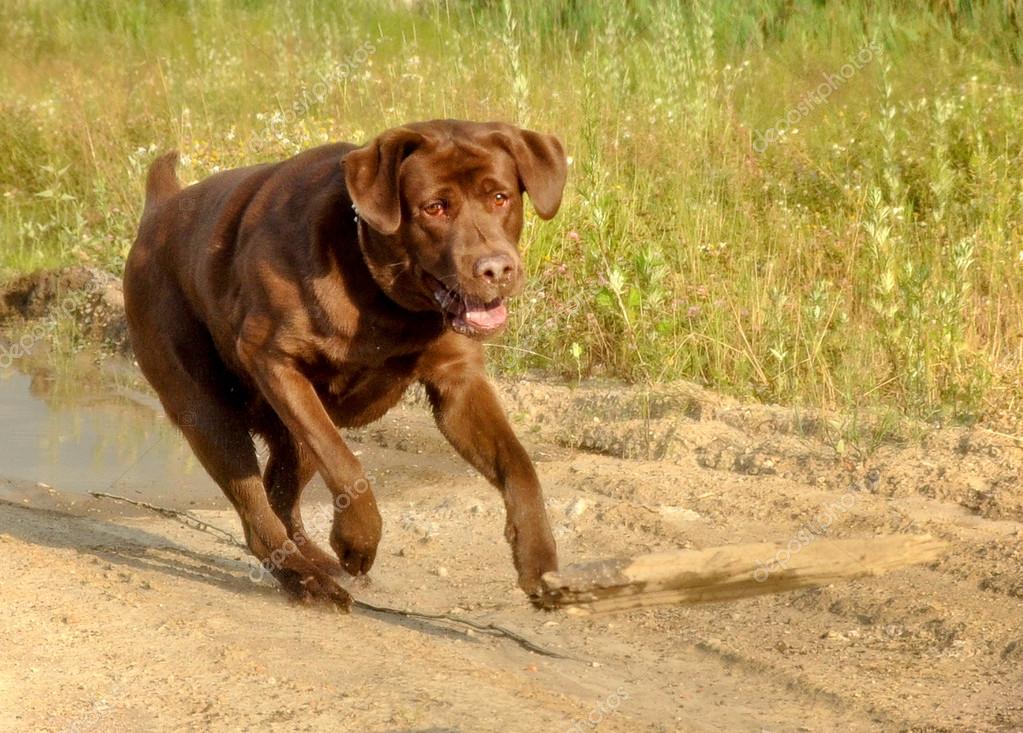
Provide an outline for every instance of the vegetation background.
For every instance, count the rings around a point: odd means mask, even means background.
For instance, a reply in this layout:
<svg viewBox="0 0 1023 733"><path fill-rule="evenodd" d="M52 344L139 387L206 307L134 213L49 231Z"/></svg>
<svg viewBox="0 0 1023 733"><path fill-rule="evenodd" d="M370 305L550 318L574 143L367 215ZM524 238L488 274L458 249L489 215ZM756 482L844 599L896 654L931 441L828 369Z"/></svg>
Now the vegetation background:
<svg viewBox="0 0 1023 733"><path fill-rule="evenodd" d="M362 142L391 125L438 117L501 119L561 136L572 159L565 207L552 223L529 220L523 241L532 283L512 309L513 327L490 354L501 370L544 369L571 377L612 376L635 380L691 379L743 397L848 411L885 407L919 418L969 421L1017 407L1023 357L1023 38L1018 0L864 0L508 1L458 0L413 3L232 0L1 0L0 13L0 279L47 266L87 262L119 273L138 221L144 169L157 152L178 147L183 154L182 178L191 182L219 169L280 158L332 139Z"/></svg>

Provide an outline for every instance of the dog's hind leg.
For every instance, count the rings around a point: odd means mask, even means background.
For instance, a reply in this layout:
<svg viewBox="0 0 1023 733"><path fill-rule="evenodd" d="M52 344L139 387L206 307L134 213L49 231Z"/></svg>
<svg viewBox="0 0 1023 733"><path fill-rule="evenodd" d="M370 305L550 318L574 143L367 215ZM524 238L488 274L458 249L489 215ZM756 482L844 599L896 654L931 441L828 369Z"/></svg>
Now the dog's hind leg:
<svg viewBox="0 0 1023 733"><path fill-rule="evenodd" d="M288 535L284 524L271 507L264 486L244 406L235 402L242 387L228 374L202 324L192 316L179 294L162 283L157 287L146 281L136 281L126 278L129 327L139 366L157 393L169 417L180 428L200 462L236 508L242 522L250 550L287 591L300 600L322 599L347 609L352 601L346 591L305 554ZM160 314L176 313L172 323Z"/></svg>
<svg viewBox="0 0 1023 733"><path fill-rule="evenodd" d="M289 537L285 525L271 507L260 473L254 445L247 426L239 418L237 413L208 396L192 393L188 412L178 419L178 424L202 465L231 501L241 518L249 547L254 554L289 593L302 600L321 598L347 608L350 604L350 596L305 553L304 549Z"/></svg>
<svg viewBox="0 0 1023 733"><path fill-rule="evenodd" d="M271 451L262 477L271 507L283 523L290 538L300 549L303 554L325 572L335 574L342 573L342 567L336 559L312 541L303 522L300 509L303 490L316 472L315 460L308 450L298 442L278 419L277 424L263 434ZM328 530L334 514L330 511L325 511L321 514L323 527Z"/></svg>
<svg viewBox="0 0 1023 733"><path fill-rule="evenodd" d="M165 402L169 412L178 424L200 462L236 508L244 527L247 542L252 552L289 593L301 600L324 599L346 608L350 605L350 596L319 565L305 554L305 549L289 537L285 525L271 507L260 473L254 444L247 425L240 419L238 412L220 403L217 398L191 387L183 379L171 393L176 395L172 405ZM177 407L183 403L187 406L183 412Z"/></svg>

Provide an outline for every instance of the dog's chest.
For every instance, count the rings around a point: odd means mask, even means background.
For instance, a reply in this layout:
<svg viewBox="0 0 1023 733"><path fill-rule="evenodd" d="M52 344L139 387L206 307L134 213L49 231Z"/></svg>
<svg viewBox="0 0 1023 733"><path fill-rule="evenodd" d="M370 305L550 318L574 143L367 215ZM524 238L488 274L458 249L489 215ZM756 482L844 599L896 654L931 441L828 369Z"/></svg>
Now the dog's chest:
<svg viewBox="0 0 1023 733"><path fill-rule="evenodd" d="M355 427L367 424L381 417L398 402L414 378L415 370L415 359L393 359L381 366L343 369L318 384L318 391L320 398L335 424L341 427Z"/></svg>

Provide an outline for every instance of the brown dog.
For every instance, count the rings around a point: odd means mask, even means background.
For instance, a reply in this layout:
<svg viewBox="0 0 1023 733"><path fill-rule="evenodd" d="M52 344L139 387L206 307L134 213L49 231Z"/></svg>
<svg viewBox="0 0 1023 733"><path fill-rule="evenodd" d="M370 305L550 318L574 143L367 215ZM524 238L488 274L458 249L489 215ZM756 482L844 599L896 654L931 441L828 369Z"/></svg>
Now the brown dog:
<svg viewBox="0 0 1023 733"><path fill-rule="evenodd" d="M542 574L557 567L556 551L534 466L512 431L485 373L481 338L500 330L506 319L505 299L521 290L523 275L517 244L523 224L523 190L541 217L549 220L560 206L567 162L557 138L501 124L444 120L413 124L387 131L363 147L340 143L312 149L286 161L221 172L182 190L174 172L176 153L161 157L150 168L140 230L125 266L124 288L129 332L139 365L204 466L239 512L249 547L288 592L301 599L325 599L347 609L351 599L331 576L342 569L355 576L370 571L381 535L381 518L361 467L336 428L363 425L384 415L415 380L424 384L439 428L457 451L501 491L507 510L506 532L521 588L534 594ZM331 544L341 564L306 537L299 510L301 491L318 470L335 498ZM261 476L252 435L264 437L271 452Z"/></svg>

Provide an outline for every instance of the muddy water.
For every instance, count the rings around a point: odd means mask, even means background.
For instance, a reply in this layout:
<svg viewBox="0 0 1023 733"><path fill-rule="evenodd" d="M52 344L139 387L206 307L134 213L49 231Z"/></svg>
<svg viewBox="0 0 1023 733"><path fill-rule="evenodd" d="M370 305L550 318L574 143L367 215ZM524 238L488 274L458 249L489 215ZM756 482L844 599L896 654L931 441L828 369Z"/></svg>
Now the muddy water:
<svg viewBox="0 0 1023 733"><path fill-rule="evenodd" d="M109 380L94 380L79 372L61 377L51 371L37 370L30 374L13 367L0 371L0 497L34 504L58 487L61 494L74 498L98 490L173 507L224 506L222 494L196 462L184 440L160 412L157 402L146 394L110 385Z"/></svg>

